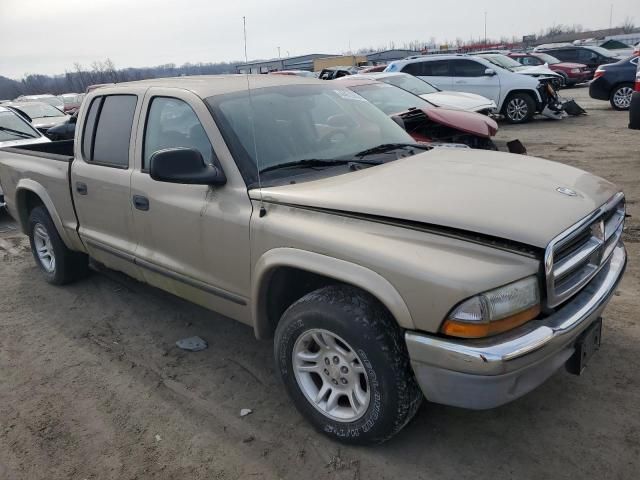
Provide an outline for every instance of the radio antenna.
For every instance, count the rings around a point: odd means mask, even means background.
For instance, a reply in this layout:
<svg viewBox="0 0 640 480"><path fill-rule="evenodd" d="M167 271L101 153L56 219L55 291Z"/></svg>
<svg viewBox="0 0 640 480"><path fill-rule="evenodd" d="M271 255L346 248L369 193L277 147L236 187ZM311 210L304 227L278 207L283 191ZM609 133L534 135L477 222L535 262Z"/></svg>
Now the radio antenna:
<svg viewBox="0 0 640 480"><path fill-rule="evenodd" d="M246 16L243 16L244 49L245 61L245 70L250 111L250 120L254 152L254 156L256 163L260 202L260 209L259 216L262 217L266 214L266 210L264 206L260 173L260 166L257 148L254 117L254 112L251 89L250 85L248 60L247 47Z"/></svg>

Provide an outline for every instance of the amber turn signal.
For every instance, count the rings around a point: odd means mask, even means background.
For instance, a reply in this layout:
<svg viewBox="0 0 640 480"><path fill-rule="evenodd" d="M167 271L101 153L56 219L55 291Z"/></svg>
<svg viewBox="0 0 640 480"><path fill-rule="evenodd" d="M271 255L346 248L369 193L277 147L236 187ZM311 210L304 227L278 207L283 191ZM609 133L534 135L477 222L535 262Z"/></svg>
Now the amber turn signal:
<svg viewBox="0 0 640 480"><path fill-rule="evenodd" d="M541 310L540 305L536 305L521 312L502 319L484 323L468 323L447 319L443 324L441 331L446 335L464 338L481 338L499 334L517 327L535 318L539 315Z"/></svg>

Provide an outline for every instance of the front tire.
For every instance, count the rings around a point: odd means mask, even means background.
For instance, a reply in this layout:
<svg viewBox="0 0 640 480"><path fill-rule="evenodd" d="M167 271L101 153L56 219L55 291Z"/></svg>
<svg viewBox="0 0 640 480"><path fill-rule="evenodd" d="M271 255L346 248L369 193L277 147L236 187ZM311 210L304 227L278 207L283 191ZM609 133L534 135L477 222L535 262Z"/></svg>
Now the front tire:
<svg viewBox="0 0 640 480"><path fill-rule="evenodd" d="M633 84L629 83L625 83L616 86L611 92L610 97L610 104L614 110L622 111L629 110L633 93Z"/></svg>
<svg viewBox="0 0 640 480"><path fill-rule="evenodd" d="M293 402L305 418L320 431L337 440L353 444L370 444L381 443L395 435L415 414L422 400L422 394L414 377L401 330L388 312L377 300L367 293L350 286L328 286L307 294L288 308L276 329L274 350L276 366Z"/></svg>
<svg viewBox="0 0 640 480"><path fill-rule="evenodd" d="M507 122L513 124L519 124L529 122L533 117L535 113L535 102L531 96L525 93L517 93L510 96L506 101L503 107L502 112Z"/></svg>
<svg viewBox="0 0 640 480"><path fill-rule="evenodd" d="M32 253L37 264L40 268L46 281L55 285L61 285L69 283L86 275L88 271L88 257L82 253L70 251L63 242L58 233L54 223L45 207L39 205L31 211L28 223L28 232Z"/></svg>

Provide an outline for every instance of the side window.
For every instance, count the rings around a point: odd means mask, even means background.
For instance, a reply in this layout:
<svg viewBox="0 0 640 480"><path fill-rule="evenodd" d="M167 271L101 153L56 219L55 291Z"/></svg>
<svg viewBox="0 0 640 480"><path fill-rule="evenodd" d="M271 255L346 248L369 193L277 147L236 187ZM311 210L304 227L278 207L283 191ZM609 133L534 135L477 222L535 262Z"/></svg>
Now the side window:
<svg viewBox="0 0 640 480"><path fill-rule="evenodd" d="M402 71L416 76L449 76L449 60L439 60L437 61L423 61L407 64Z"/></svg>
<svg viewBox="0 0 640 480"><path fill-rule="evenodd" d="M598 55L594 52L590 50L584 49L582 49L578 51L578 61L590 63L598 60Z"/></svg>
<svg viewBox="0 0 640 480"><path fill-rule="evenodd" d="M98 113L93 140L93 146L87 160L97 163L117 167L126 168L129 164L129 151L133 119L138 97L134 95L110 95L103 97ZM88 116L92 114L94 100ZM85 143L88 138L85 131Z"/></svg>
<svg viewBox="0 0 640 480"><path fill-rule="evenodd" d="M483 76L486 69L484 65L472 60L462 59L457 59L451 62L453 66L453 76L460 77L479 77Z"/></svg>
<svg viewBox="0 0 640 480"><path fill-rule="evenodd" d="M574 50L554 50L548 53L550 53L551 54L562 61L569 62L578 60L576 53Z"/></svg>
<svg viewBox="0 0 640 480"><path fill-rule="evenodd" d="M85 121L82 144L82 152L83 156L86 160L90 160L92 156L93 137L95 132L95 125L98 112L104 97L95 97L92 102Z"/></svg>
<svg viewBox="0 0 640 480"><path fill-rule="evenodd" d="M149 169L149 160L154 153L162 149L178 147L192 148L199 151L206 163L213 164L213 149L204 129L191 107L185 102L176 98L164 97L155 97L152 101L148 112L144 139L143 162L143 169Z"/></svg>

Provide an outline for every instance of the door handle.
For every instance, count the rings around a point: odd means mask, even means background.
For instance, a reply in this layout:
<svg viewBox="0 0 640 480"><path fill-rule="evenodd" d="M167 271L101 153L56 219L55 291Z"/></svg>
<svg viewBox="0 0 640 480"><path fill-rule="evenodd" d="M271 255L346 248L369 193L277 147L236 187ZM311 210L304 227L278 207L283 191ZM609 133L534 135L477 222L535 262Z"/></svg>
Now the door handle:
<svg viewBox="0 0 640 480"><path fill-rule="evenodd" d="M148 211L149 209L149 202L148 198L145 197L140 195L134 195L133 198L133 203L135 208L142 211Z"/></svg>
<svg viewBox="0 0 640 480"><path fill-rule="evenodd" d="M81 195L87 195L88 191L87 185L85 183L81 182L76 182L76 191Z"/></svg>

